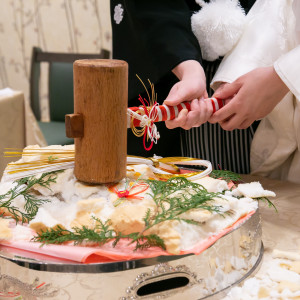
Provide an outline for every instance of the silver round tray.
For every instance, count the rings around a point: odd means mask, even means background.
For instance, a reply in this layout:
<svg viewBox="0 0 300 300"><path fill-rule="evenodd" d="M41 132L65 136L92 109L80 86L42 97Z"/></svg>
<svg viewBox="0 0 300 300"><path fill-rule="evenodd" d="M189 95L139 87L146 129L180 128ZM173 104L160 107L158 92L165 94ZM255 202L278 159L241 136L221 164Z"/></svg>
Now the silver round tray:
<svg viewBox="0 0 300 300"><path fill-rule="evenodd" d="M107 263L83 264L38 257L36 255L10 248L0 248L0 300L7 299L19 299L30 300L34 299L73 300L120 299L124 300L135 299L220 299L228 289L242 281L259 268L263 253L263 246L261 240L261 222L258 210L249 220L220 239L214 244L199 255L161 256L155 258Z"/></svg>

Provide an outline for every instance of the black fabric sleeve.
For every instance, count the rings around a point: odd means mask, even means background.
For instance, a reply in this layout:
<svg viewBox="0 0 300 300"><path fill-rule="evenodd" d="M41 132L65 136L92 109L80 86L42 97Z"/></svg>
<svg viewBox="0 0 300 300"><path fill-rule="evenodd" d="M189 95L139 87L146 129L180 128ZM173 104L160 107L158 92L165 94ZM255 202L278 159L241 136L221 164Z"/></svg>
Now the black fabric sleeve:
<svg viewBox="0 0 300 300"><path fill-rule="evenodd" d="M188 60L198 60L201 64L201 51L198 42L191 29L191 12L185 1L181 0L125 0L126 9L129 13L132 24L132 28L134 28L134 33L147 50L150 55L153 62L160 71L159 73L163 75L172 70L177 65L183 61Z"/></svg>

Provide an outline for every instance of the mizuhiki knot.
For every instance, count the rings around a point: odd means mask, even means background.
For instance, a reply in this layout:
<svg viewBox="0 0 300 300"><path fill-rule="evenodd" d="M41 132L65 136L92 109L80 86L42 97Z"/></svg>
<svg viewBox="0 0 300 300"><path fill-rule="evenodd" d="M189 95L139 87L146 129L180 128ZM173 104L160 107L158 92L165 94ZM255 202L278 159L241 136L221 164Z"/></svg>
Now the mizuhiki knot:
<svg viewBox="0 0 300 300"><path fill-rule="evenodd" d="M148 116L147 115L143 115L140 120L140 125L142 128L148 126L146 127L151 127L152 123L153 125L153 120Z"/></svg>
<svg viewBox="0 0 300 300"><path fill-rule="evenodd" d="M117 191L117 196L120 198L125 198L129 196L129 190L124 190L122 191Z"/></svg>

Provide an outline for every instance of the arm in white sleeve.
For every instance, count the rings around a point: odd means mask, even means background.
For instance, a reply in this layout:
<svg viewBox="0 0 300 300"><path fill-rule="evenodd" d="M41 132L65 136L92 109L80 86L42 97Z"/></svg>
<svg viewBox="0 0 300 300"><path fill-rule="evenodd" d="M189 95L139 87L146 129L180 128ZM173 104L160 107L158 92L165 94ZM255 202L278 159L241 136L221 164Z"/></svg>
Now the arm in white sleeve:
<svg viewBox="0 0 300 300"><path fill-rule="evenodd" d="M286 30L287 26L287 22L294 22L292 8L286 5L286 1L278 0L257 0L248 14L244 31L239 41L232 51L227 54L220 65L211 83L212 89L217 89L221 82L232 82L241 76L257 68L272 66L277 59L289 51L288 47ZM281 15L285 13L285 18Z"/></svg>
<svg viewBox="0 0 300 300"><path fill-rule="evenodd" d="M279 58L274 64L274 68L276 72L281 79L289 89L295 96L298 99L300 99L300 64L299 66L300 58L300 46L297 46L297 47L287 53Z"/></svg>

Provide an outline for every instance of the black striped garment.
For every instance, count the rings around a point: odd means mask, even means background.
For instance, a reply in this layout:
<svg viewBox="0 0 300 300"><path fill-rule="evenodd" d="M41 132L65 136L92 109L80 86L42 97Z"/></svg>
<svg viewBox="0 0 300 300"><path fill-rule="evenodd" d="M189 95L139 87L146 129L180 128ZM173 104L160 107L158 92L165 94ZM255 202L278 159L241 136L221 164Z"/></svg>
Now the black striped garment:
<svg viewBox="0 0 300 300"><path fill-rule="evenodd" d="M226 131L221 128L219 124L215 124L205 123L199 127L188 130L181 130L181 148L183 156L190 157L199 158L211 161L214 169L228 170L242 174L250 173L250 147L256 127L257 129L258 122L254 122L249 128L241 130ZM210 88L210 83L221 61L221 59L211 62L203 61L203 67L205 71L209 96L210 96L214 93Z"/></svg>

